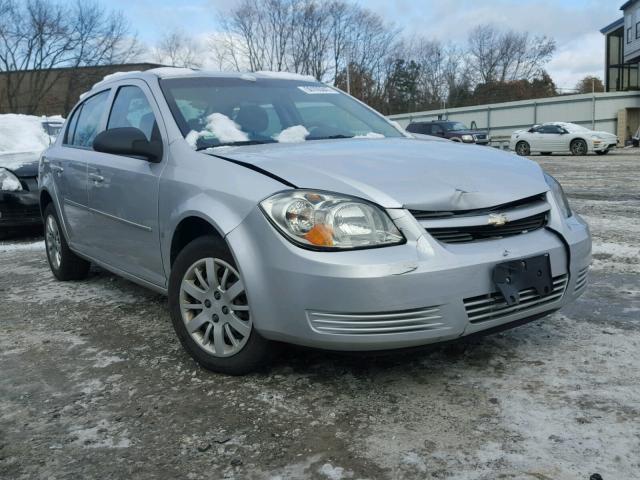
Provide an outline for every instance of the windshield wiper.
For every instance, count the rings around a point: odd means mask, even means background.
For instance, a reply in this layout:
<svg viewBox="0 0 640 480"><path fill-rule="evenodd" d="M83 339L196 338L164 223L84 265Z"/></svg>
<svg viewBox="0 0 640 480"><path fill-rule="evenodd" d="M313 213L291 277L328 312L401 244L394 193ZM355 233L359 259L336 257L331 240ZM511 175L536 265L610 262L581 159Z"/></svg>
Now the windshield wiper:
<svg viewBox="0 0 640 480"><path fill-rule="evenodd" d="M338 139L343 139L354 138L354 136L352 135L347 135L337 134L339 135L335 135L320 137L307 137L306 140L319 140Z"/></svg>
<svg viewBox="0 0 640 480"><path fill-rule="evenodd" d="M275 140L248 140L246 141L226 142L222 143L218 143L210 145L204 145L196 148L196 151L200 151L208 149L220 147L225 146L242 146L255 145L262 144L275 143Z"/></svg>

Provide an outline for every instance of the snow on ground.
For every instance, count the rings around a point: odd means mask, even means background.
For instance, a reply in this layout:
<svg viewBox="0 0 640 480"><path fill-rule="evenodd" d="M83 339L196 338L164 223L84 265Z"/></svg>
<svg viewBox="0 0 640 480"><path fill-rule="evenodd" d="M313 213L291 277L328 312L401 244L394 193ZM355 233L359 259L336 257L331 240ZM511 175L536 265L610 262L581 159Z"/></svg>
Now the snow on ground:
<svg viewBox="0 0 640 480"><path fill-rule="evenodd" d="M0 471L8 478L266 478L274 480L315 479L492 480L496 479L587 480L596 472L606 480L640 479L640 372L640 267L632 262L638 245L637 214L640 209L640 157L613 154L603 158L533 157L565 185L573 208L592 224L595 266L590 273L590 286L580 300L543 320L472 342L469 346L399 354L383 358L359 355L339 355L302 349L282 349L270 368L242 378L216 375L199 368L182 350L174 334L164 298L95 268L86 281L58 283L49 272L42 242L32 247L0 245ZM607 269L597 266L606 259Z"/></svg>
<svg viewBox="0 0 640 480"><path fill-rule="evenodd" d="M42 122L48 119L45 117L17 114L0 114L0 153L40 152L50 145L50 136L43 130Z"/></svg>

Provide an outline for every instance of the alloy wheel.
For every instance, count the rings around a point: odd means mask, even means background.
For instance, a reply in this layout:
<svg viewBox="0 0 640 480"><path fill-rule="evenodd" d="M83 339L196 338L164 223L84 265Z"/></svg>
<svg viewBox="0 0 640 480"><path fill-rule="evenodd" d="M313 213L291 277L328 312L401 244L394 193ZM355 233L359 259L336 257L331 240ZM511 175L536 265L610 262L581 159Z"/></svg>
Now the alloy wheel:
<svg viewBox="0 0 640 480"><path fill-rule="evenodd" d="M574 142L571 147L572 153L575 155L585 155L587 152L587 147L584 141L578 141Z"/></svg>
<svg viewBox="0 0 640 480"><path fill-rule="evenodd" d="M188 269L183 277L180 288L180 311L187 330L198 346L215 357L230 357L241 351L247 342L252 330L252 322L244 285L239 273L233 266L223 260L216 258L205 258L197 261Z"/></svg>
<svg viewBox="0 0 640 480"><path fill-rule="evenodd" d="M60 268L62 260L62 248L59 229L55 219L52 215L48 215L46 221L46 230L45 234L46 246L49 258L53 266L57 270Z"/></svg>

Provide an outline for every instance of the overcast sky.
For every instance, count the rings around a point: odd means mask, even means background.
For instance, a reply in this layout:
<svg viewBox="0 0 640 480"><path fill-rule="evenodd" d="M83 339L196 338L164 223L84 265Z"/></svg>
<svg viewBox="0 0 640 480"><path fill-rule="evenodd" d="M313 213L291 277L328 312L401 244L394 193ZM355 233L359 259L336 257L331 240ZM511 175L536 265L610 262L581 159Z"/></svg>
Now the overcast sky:
<svg viewBox="0 0 640 480"><path fill-rule="evenodd" d="M464 43L469 30L481 23L493 22L498 25L551 36L556 39L559 48L547 69L558 86L564 88L572 88L585 75L594 74L602 78L604 67L604 39L599 30L621 16L619 9L624 0L395 0L356 0L361 5L370 8L409 34L417 33L427 37ZM195 36L204 36L216 30L216 13L236 4L241 0L103 0L107 5L123 10L130 19L141 39L150 46L164 32L178 27Z"/></svg>

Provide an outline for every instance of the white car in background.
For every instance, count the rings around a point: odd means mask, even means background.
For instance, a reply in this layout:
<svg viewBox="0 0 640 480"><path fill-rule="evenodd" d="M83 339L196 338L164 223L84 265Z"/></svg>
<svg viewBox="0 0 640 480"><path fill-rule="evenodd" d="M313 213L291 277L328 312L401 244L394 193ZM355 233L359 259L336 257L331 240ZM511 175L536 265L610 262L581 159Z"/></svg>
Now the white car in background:
<svg viewBox="0 0 640 480"><path fill-rule="evenodd" d="M585 155L592 152L600 155L604 155L617 146L618 140L617 136L606 132L590 130L577 124L560 122L551 122L533 126L527 130L518 130L512 134L510 142L510 149L523 156L535 153L549 154L554 153L570 153L574 155Z"/></svg>

